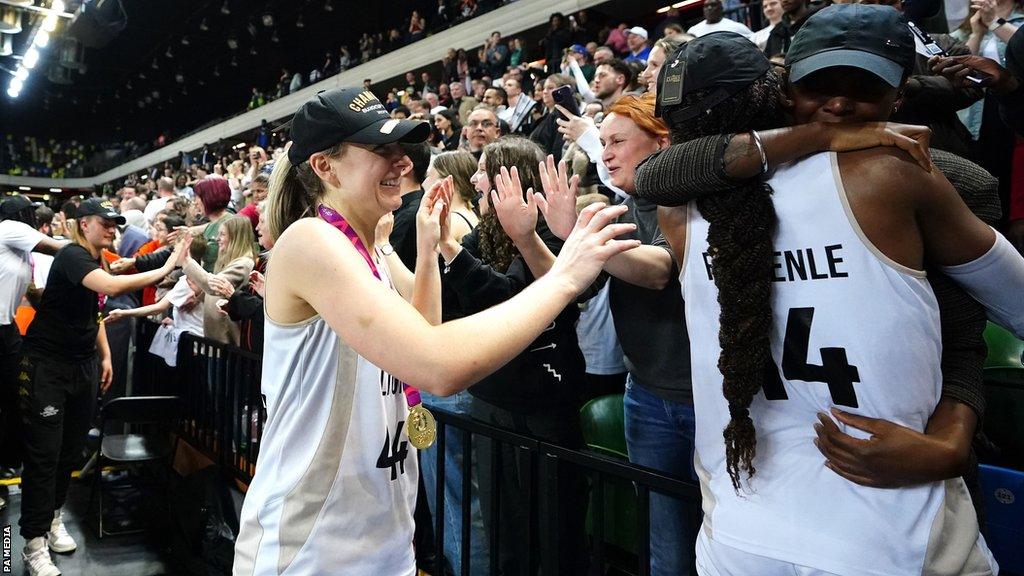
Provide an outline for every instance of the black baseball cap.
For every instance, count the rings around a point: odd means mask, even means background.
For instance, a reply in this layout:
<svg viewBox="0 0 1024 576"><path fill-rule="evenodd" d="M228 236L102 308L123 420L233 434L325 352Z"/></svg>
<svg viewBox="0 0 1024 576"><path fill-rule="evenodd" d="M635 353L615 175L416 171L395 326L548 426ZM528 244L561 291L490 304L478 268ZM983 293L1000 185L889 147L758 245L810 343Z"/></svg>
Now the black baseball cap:
<svg viewBox="0 0 1024 576"><path fill-rule="evenodd" d="M91 198L84 201L78 206L74 218L80 218L95 215L115 222L119 225L124 225L126 221L125 217L119 214L113 207L110 201L98 198Z"/></svg>
<svg viewBox="0 0 1024 576"><path fill-rule="evenodd" d="M301 106L292 119L291 130L292 144L288 152L289 161L296 165L308 160L311 155L343 142L376 145L398 142L407 143L425 142L430 133L429 123L421 121L392 119L386 109L372 92L359 88L342 88L322 91Z"/></svg>
<svg viewBox="0 0 1024 576"><path fill-rule="evenodd" d="M34 203L26 197L21 195L15 195L7 198L0 202L0 217L7 218L15 216L24 210L34 207Z"/></svg>
<svg viewBox="0 0 1024 576"><path fill-rule="evenodd" d="M659 74L655 115L674 122L680 122L692 118L713 107L746 88L759 78L765 75L770 68L770 62L751 40L733 32L720 31L701 36L682 45L675 54L667 58ZM678 108L687 93L710 88L709 94L700 101L684 108Z"/></svg>
<svg viewBox="0 0 1024 576"><path fill-rule="evenodd" d="M790 82L798 82L809 74L831 67L854 67L873 73L893 87L898 87L906 74L913 69L916 56L913 36L902 14L891 6L859 4L835 4L818 11L807 20L794 37L786 56Z"/></svg>

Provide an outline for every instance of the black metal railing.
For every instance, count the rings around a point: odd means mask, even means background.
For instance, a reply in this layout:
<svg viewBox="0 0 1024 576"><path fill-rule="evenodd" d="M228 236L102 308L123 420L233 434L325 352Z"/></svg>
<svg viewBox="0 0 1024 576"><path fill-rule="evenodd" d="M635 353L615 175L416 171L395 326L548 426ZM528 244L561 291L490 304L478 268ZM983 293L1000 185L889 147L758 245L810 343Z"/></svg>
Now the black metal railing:
<svg viewBox="0 0 1024 576"><path fill-rule="evenodd" d="M678 498L699 507L701 490L694 483L589 450L570 449L434 407L437 424L437 490L429 496L435 500L435 549L442 552L445 535L445 444L449 427L462 434L461 553L462 576L470 573L471 508L474 467L489 466L491 482L487 491L488 506L482 506L491 566L487 573L498 574L502 538L502 497L504 446L522 463L519 474L525 522L521 542L515 543L524 555L519 563L525 573L560 574L560 556L570 552L560 548L558 503L569 496L559 482L559 474L582 474L589 491L589 541L585 545L592 566L614 566L621 571L642 576L649 574L650 492ZM183 398L184 418L178 435L237 479L249 484L254 473L266 414L260 388L261 356L239 348L186 334L180 339L175 369L147 351L158 326L150 321L138 322L134 394L174 394ZM626 551L609 539L610 532L622 532L622 516L608 511L605 494L629 494L635 543ZM485 463L475 457L483 441L491 447Z"/></svg>
<svg viewBox="0 0 1024 576"><path fill-rule="evenodd" d="M489 574L498 574L501 543L500 497L503 451L499 449L502 444L512 447L525 464L520 472L527 509L524 541L528 544L536 539L540 544L535 550L530 544L521 548L527 556L519 562L524 574L533 574L537 565L544 574L559 574L559 555L565 552L557 545L559 528L555 505L565 494L559 494L558 476L568 465L587 475L590 485L591 539L588 547L593 566L604 566L608 561L605 532L609 523L605 516L605 489L612 483L631 483L634 488L636 519L635 533L637 538L633 566L622 565L621 560L612 563L641 576L649 575L649 500L652 491L700 505L700 490L697 484L672 477L658 471L586 450L573 450L490 425L475 419L432 407L437 423L437 477L434 510L435 550L444 550L444 494L446 428L451 427L462 433L461 558L462 576L470 575L471 493L473 470L472 446L474 442L491 442L489 462L476 462L476 466L489 466L494 484L489 491L489 518L485 518L490 552ZM533 530L538 531L539 538L533 539Z"/></svg>
<svg viewBox="0 0 1024 576"><path fill-rule="evenodd" d="M184 411L179 436L218 464L224 472L247 484L252 481L266 414L261 388L261 355L240 348L184 333L179 342L176 368L168 367L163 359L147 352L158 325L148 321L140 321L137 327L133 395L170 394L182 397Z"/></svg>

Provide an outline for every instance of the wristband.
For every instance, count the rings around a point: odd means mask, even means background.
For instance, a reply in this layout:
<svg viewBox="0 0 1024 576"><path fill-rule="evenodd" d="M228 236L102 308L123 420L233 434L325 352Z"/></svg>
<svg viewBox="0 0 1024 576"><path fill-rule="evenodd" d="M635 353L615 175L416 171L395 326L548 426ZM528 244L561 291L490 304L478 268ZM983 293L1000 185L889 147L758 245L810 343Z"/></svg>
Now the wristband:
<svg viewBox="0 0 1024 576"><path fill-rule="evenodd" d="M766 174L768 171L768 160L760 136L756 130L751 130L750 133L752 139L757 148L761 161L761 170L760 174Z"/></svg>
<svg viewBox="0 0 1024 576"><path fill-rule="evenodd" d="M997 18L988 25L988 30L993 32L997 29L1003 25L1007 23L1006 18Z"/></svg>

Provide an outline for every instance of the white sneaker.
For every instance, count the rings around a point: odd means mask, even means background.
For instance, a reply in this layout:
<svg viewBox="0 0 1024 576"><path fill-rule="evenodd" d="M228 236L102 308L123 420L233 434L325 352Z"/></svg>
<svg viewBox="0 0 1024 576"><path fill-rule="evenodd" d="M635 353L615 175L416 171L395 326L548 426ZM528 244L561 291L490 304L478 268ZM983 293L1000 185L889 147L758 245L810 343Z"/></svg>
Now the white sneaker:
<svg viewBox="0 0 1024 576"><path fill-rule="evenodd" d="M28 546L22 553L24 563L29 576L61 576L61 572L54 564L50 556L49 549L44 545L38 549L28 553Z"/></svg>
<svg viewBox="0 0 1024 576"><path fill-rule="evenodd" d="M46 538L49 549L57 553L66 553L73 552L77 547L76 542L68 532L62 520L60 511L58 509L51 524L50 531L46 534Z"/></svg>

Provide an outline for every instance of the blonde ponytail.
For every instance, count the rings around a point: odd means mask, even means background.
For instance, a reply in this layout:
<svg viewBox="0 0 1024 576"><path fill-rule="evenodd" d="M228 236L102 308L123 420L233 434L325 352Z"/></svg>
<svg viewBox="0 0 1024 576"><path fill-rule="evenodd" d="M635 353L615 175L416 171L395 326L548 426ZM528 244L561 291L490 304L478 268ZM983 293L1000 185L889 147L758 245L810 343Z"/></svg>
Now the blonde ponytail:
<svg viewBox="0 0 1024 576"><path fill-rule="evenodd" d="M326 187L307 161L293 166L286 154L276 161L270 177L269 191L266 206L267 229L270 235L276 239L294 222L305 217L314 216L316 205L326 193ZM339 157L344 152L344 144L338 144L322 153L331 158Z"/></svg>

